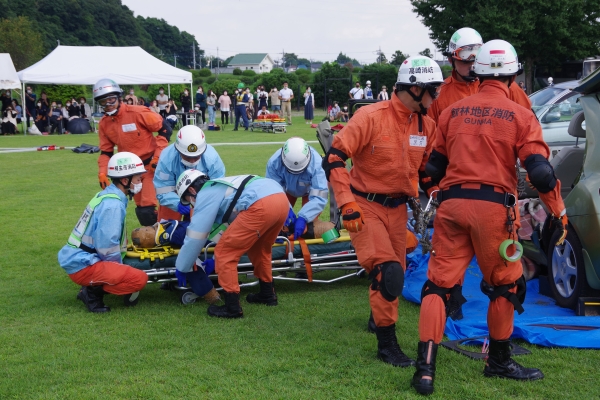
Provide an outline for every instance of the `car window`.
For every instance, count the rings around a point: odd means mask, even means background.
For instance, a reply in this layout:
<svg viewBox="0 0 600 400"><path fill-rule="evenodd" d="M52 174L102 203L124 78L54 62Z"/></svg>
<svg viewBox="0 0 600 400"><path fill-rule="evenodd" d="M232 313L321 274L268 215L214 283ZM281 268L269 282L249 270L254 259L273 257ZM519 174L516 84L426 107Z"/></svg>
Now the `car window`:
<svg viewBox="0 0 600 400"><path fill-rule="evenodd" d="M546 105L552 99L560 94L565 89L561 89L552 87L548 87L536 92L529 97L532 103L532 109L537 110L533 107L540 107Z"/></svg>
<svg viewBox="0 0 600 400"><path fill-rule="evenodd" d="M547 105L548 113L545 112L541 122L549 123L562 122L568 122L572 119L573 115L582 110L582 106L577 102L581 94L576 92L571 92L561 98L552 105Z"/></svg>

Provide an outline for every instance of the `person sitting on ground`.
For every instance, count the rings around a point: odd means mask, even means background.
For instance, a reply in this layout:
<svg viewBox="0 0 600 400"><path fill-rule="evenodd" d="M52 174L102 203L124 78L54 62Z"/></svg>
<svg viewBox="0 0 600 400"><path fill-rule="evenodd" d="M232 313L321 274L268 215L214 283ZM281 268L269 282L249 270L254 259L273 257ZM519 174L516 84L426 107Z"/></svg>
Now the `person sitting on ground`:
<svg viewBox="0 0 600 400"><path fill-rule="evenodd" d="M145 287L148 277L144 271L123 264L122 251L126 250L127 243L124 225L128 201L127 196L131 197L142 190L142 175L146 172L142 160L131 152L121 152L112 156L108 164L108 175L112 183L94 196L70 235L67 244L58 252L58 262L72 281L82 286L76 298L82 301L90 312L103 313L111 311L103 302L104 294L122 295L125 306L135 306L139 299L139 291Z"/></svg>
<svg viewBox="0 0 600 400"><path fill-rule="evenodd" d="M348 122L349 118L348 106L346 105L345 104L343 108L338 114L338 120L341 122Z"/></svg>
<svg viewBox="0 0 600 400"><path fill-rule="evenodd" d="M48 119L49 109L42 100L38 100L36 107L36 113L35 124L40 132L48 132Z"/></svg>
<svg viewBox="0 0 600 400"><path fill-rule="evenodd" d="M87 105L86 98L84 97L80 97L79 100L81 117L89 120L91 117L92 112L90 107L88 103Z"/></svg>
<svg viewBox="0 0 600 400"><path fill-rule="evenodd" d="M341 117L340 114L341 110L337 101L334 101L333 105L329 112L329 121L332 122L339 121L340 117Z"/></svg>
<svg viewBox="0 0 600 400"><path fill-rule="evenodd" d="M263 105L261 109L258 112L257 117L269 115L271 113L267 110L267 106L265 105Z"/></svg>
<svg viewBox="0 0 600 400"><path fill-rule="evenodd" d="M12 109L16 111L17 113L17 118L16 120L17 124L21 123L21 119L23 110L21 106L19 104L17 99L13 99L12 102Z"/></svg>
<svg viewBox="0 0 600 400"><path fill-rule="evenodd" d="M15 135L17 122L16 118L18 113L13 108L10 104L4 111L1 126L2 131L2 135L10 134L11 135Z"/></svg>
<svg viewBox="0 0 600 400"><path fill-rule="evenodd" d="M50 109L48 115L50 119L50 126L51 124L50 134L54 133L56 129L60 135L62 132L62 123L63 117L62 108L62 104L53 101Z"/></svg>
<svg viewBox="0 0 600 400"><path fill-rule="evenodd" d="M78 118L81 117L81 113L80 108L74 98L71 101L67 101L66 105L66 109L68 114L68 119L70 120L74 118Z"/></svg>

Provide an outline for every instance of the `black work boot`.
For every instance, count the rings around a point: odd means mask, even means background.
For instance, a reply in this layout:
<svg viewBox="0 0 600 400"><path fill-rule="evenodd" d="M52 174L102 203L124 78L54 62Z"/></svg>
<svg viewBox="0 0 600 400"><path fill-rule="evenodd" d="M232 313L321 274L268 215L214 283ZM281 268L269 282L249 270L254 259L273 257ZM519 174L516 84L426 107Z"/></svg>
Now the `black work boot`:
<svg viewBox="0 0 600 400"><path fill-rule="evenodd" d="M495 340L490 338L489 352L484 371L484 375L488 377L499 377L517 380L536 380L541 379L545 376L539 369L531 368L526 368L514 361L511 357L511 349L510 340Z"/></svg>
<svg viewBox="0 0 600 400"><path fill-rule="evenodd" d="M224 292L224 296L225 304L221 306L218 306L214 304L209 306L207 311L209 316L217 317L222 318L239 318L243 317L243 311L240 305L239 297L239 293L232 293Z"/></svg>
<svg viewBox="0 0 600 400"><path fill-rule="evenodd" d="M425 342L419 342L416 366L416 371L413 376L411 384L419 394L426 395L432 394L434 390L434 382L436 366L436 360L438 345L431 341Z"/></svg>
<svg viewBox="0 0 600 400"><path fill-rule="evenodd" d="M124 305L127 307L133 307L137 305L139 300L139 296L140 292L138 291L133 293L126 295L123 296Z"/></svg>
<svg viewBox="0 0 600 400"><path fill-rule="evenodd" d="M274 306L278 305L277 297L274 290L273 282L264 282L259 280L260 289L259 293L252 293L247 295L246 300L249 303L255 303L264 304L268 306Z"/></svg>
<svg viewBox="0 0 600 400"><path fill-rule="evenodd" d="M103 299L104 291L101 286L82 286L77 296L77 299L81 300L87 307L90 312L98 313L102 313L109 312L110 308L103 303Z"/></svg>
<svg viewBox="0 0 600 400"><path fill-rule="evenodd" d="M403 353L398 344L395 331L395 324L392 325L384 327L377 327L376 332L375 331L378 341L378 351L377 355L379 359L394 366L401 367L415 366L415 361L411 359Z"/></svg>
<svg viewBox="0 0 600 400"><path fill-rule="evenodd" d="M376 333L377 329L377 327L374 320L373 314L371 311L370 316L368 322L367 329L369 333Z"/></svg>

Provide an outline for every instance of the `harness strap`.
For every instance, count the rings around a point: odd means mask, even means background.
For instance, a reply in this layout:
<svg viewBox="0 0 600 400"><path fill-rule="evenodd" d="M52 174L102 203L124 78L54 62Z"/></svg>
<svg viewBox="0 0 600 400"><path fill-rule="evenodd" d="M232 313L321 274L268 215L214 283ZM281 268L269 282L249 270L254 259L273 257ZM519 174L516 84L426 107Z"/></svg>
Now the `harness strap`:
<svg viewBox="0 0 600 400"><path fill-rule="evenodd" d="M230 205L223 216L221 223L228 223L230 217L234 209L236 204L240 197L246 185L249 181L255 177L254 175L249 175L243 180L237 189L236 193L233 198L230 204Z"/></svg>
<svg viewBox="0 0 600 400"><path fill-rule="evenodd" d="M306 243L304 239L303 238L299 238L297 239L300 245L301 250L305 265L308 281L311 282L313 281L312 270L311 261L311 257L310 252Z"/></svg>
<svg viewBox="0 0 600 400"><path fill-rule="evenodd" d="M495 191L493 186L482 184L479 189L472 189L462 188L461 185L453 185L448 189L438 192L437 197L437 201L441 204L443 201L451 199L471 199L487 201L504 205L506 207L512 207L516 205L516 198L514 194L510 193L500 193Z"/></svg>
<svg viewBox="0 0 600 400"><path fill-rule="evenodd" d="M493 292L489 295L490 301L494 301L501 296L505 298L510 301L513 305L518 314L522 314L524 311L524 309L516 294L509 291L511 289L516 286L516 282L511 284L502 285L498 286L495 286Z"/></svg>

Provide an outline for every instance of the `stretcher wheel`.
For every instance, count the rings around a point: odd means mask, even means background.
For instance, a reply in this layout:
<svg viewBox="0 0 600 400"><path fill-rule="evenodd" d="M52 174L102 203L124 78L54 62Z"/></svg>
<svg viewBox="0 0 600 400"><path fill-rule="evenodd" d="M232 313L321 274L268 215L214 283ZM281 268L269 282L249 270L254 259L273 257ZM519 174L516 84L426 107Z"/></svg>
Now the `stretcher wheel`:
<svg viewBox="0 0 600 400"><path fill-rule="evenodd" d="M180 300L183 305L187 305L196 303L195 302L198 297L193 291L187 290L188 291L183 291L180 296Z"/></svg>

